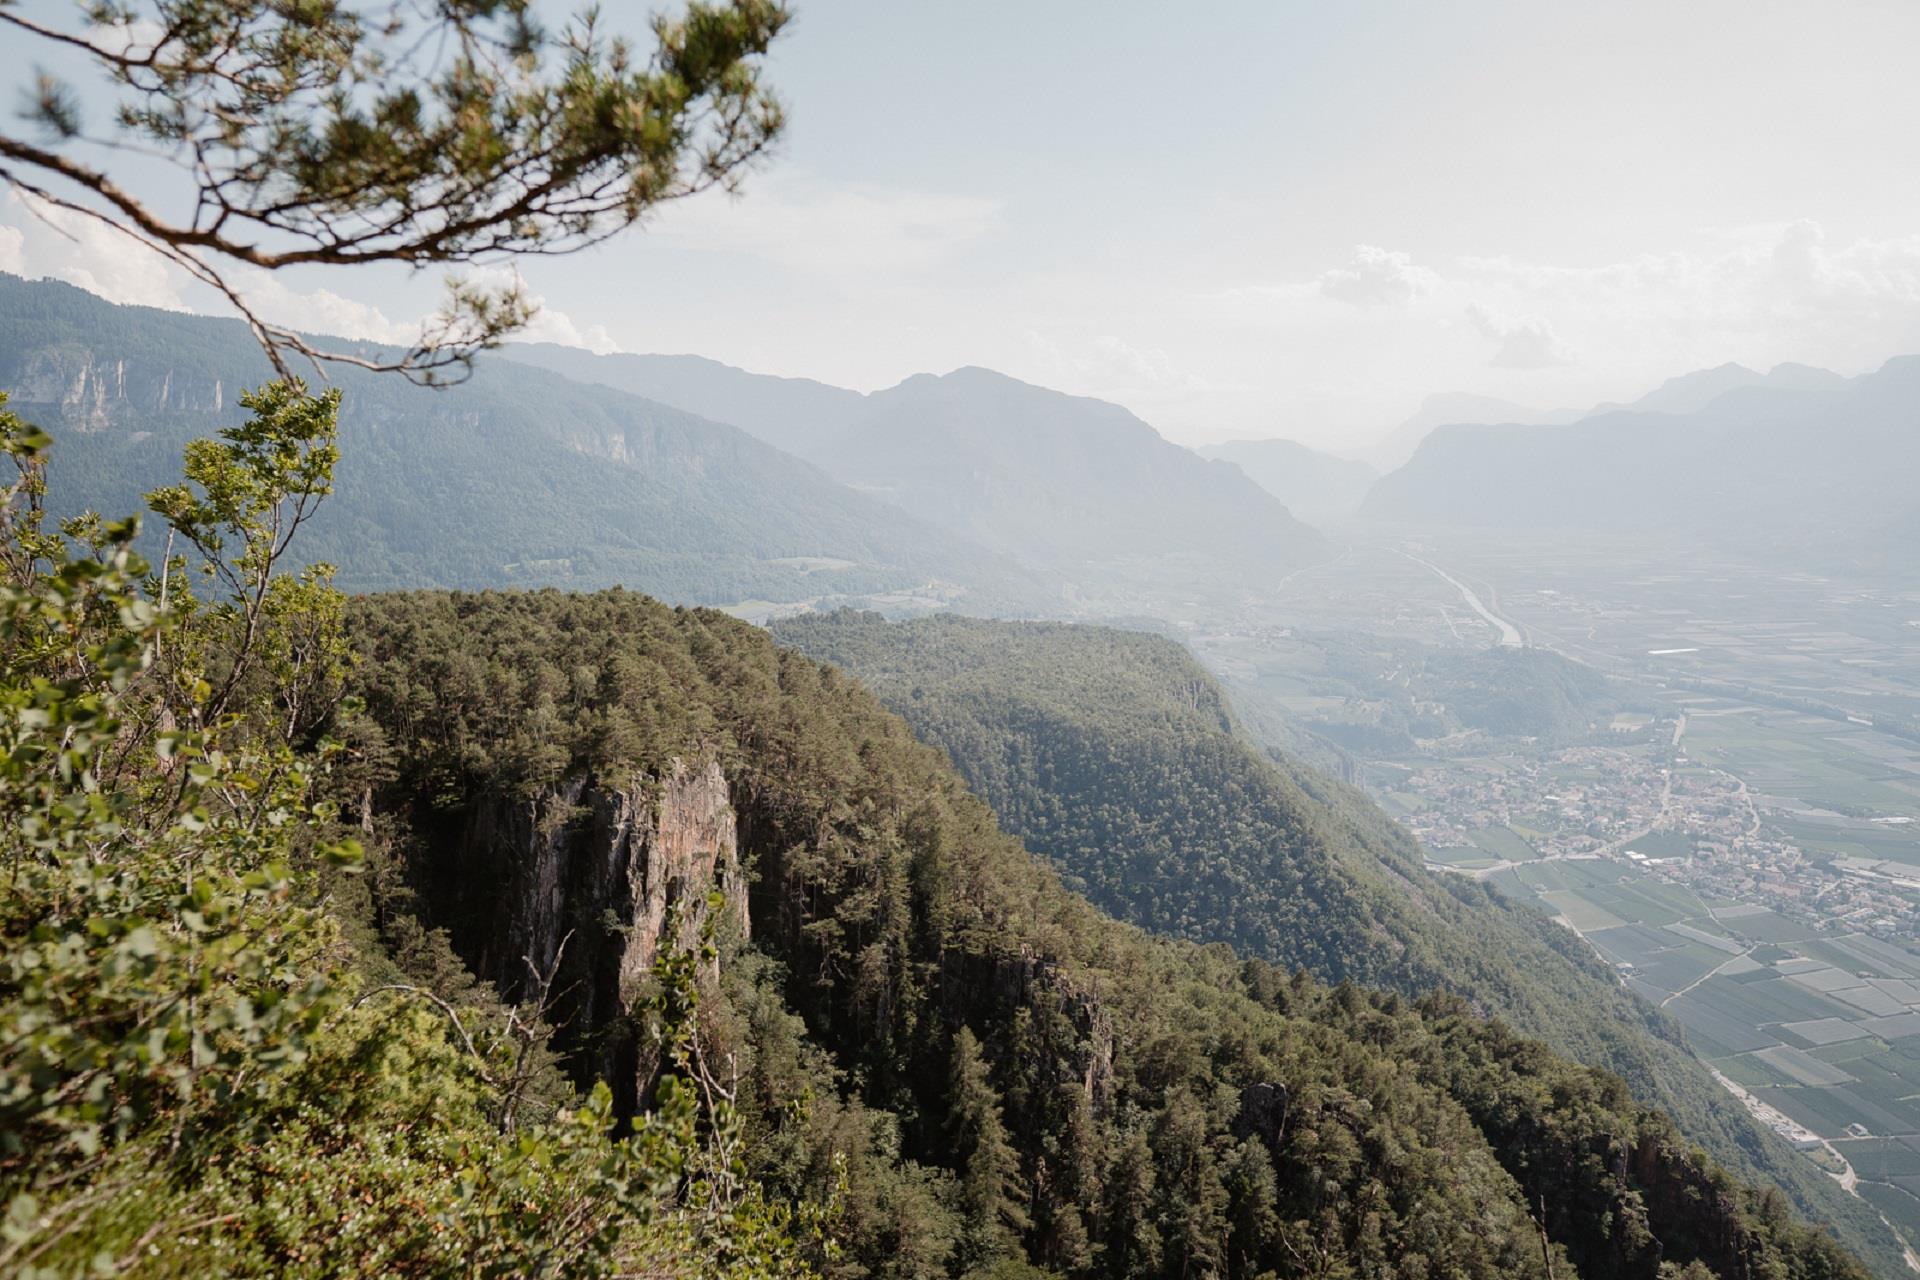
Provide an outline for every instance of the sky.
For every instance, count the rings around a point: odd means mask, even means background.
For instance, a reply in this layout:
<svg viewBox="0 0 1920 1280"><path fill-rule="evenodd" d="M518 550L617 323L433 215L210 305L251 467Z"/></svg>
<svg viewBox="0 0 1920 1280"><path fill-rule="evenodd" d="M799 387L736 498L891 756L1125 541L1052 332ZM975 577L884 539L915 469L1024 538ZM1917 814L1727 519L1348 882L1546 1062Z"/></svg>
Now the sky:
<svg viewBox="0 0 1920 1280"><path fill-rule="evenodd" d="M981 364L1030 381L1121 402L1183 444L1272 435L1359 453L1436 392L1468 391L1551 409L1633 398L1668 376L1733 360L1761 369L1791 359L1855 374L1920 348L1920 83L1920 6L1907 3L1340 3L972 0L963 6L872 0L797 0L798 16L767 67L792 116L779 152L738 198L704 196L593 252L519 267L544 309L532 336L608 350L698 353L750 369L876 390L918 372ZM59 235L12 197L0 196L0 270L62 277L123 302L217 310L164 268L90 227ZM394 273L334 273L244 280L268 313L328 331L403 341L439 296L437 282ZM0 103L16 100L28 65L10 56L0 68Z"/></svg>

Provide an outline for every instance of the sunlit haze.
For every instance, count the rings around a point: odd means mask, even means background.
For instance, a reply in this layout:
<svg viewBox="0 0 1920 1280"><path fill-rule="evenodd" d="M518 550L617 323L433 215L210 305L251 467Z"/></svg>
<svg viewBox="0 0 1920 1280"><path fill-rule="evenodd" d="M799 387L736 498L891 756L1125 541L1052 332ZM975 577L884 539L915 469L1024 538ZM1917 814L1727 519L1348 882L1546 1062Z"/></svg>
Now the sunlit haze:
<svg viewBox="0 0 1920 1280"><path fill-rule="evenodd" d="M795 1280L1914 1280L1920 1267L1920 2L1413 0L624 0L595 20L585 0L0 0L0 1275Z"/></svg>
<svg viewBox="0 0 1920 1280"><path fill-rule="evenodd" d="M794 120L777 157L736 202L702 201L664 213L647 233L574 258L521 264L547 310L537 335L605 350L699 353L756 371L806 376L867 391L969 363L1127 405L1177 441L1280 434L1337 450L1358 450L1437 392L1470 391L1549 410L1631 398L1671 375L1732 360L1760 369L1791 359L1856 374L1920 345L1920 171L1909 163L1920 106L1920 9L1904 4L1214 4L1190 7L993 3L947 6L823 0L805 5L769 64ZM138 265L96 229L71 244L28 217L15 199L0 209L0 270L64 276L117 300L216 309L156 264ZM369 336L402 337L435 297L427 283L371 274L327 281L322 303L277 295L306 287L299 277L256 286L281 316Z"/></svg>

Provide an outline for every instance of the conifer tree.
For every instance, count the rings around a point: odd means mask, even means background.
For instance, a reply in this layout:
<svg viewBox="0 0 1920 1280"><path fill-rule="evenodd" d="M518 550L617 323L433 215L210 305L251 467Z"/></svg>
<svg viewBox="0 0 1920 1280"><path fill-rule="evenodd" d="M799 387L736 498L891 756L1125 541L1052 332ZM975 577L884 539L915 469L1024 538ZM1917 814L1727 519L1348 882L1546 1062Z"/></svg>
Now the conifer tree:
<svg viewBox="0 0 1920 1280"><path fill-rule="evenodd" d="M281 3L268 0L81 0L65 22L41 7L0 0L0 27L8 53L80 55L92 72L84 90L46 71L39 74L25 130L0 132L0 182L37 207L100 223L149 249L222 295L245 319L284 379L294 356L394 369L431 381L527 323L534 311L516 275L503 285L450 277L446 307L411 350L397 357L315 347L302 335L261 315L244 297L246 273L314 266L490 267L524 255L574 252L629 229L662 204L715 187L732 188L781 133L785 116L755 65L789 18L781 0L693 0L680 15L654 17L650 52L604 30L594 10L549 31L531 0L368 0L364 3ZM158 162L134 184L120 163L130 149Z"/></svg>
<svg viewBox="0 0 1920 1280"><path fill-rule="evenodd" d="M1022 1197L1018 1154L1008 1136L998 1094L992 1086L978 1040L969 1028L962 1028L954 1039L950 1069L947 1129L956 1166L961 1170L960 1190L963 1218L963 1253L976 1265L1017 1251L1030 1222Z"/></svg>

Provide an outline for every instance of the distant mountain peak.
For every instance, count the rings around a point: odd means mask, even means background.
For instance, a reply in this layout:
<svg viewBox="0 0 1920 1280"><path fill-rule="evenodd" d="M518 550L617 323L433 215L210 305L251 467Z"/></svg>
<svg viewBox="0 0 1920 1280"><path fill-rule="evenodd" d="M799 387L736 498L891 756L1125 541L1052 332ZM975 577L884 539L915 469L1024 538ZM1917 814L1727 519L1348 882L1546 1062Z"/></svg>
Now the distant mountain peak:
<svg viewBox="0 0 1920 1280"><path fill-rule="evenodd" d="M1441 448L1423 448L1408 465L1377 483L1361 510L1367 518L1417 524L1568 530L1649 531L1700 538L1737 555L1796 565L1898 565L1910 560L1911 536L1920 519L1909 478L1920 470L1920 440L1911 427L1920 398L1920 356L1889 361L1880 371L1852 379L1804 364L1779 364L1764 375L1734 362L1672 378L1648 395L1554 431L1526 431L1483 426L1448 427Z"/></svg>
<svg viewBox="0 0 1920 1280"><path fill-rule="evenodd" d="M1622 410L1686 415L1700 411L1724 394L1754 388L1792 390L1825 390L1840 387L1846 379L1828 370L1797 362L1778 363L1765 374L1735 361L1686 373L1669 378L1652 391L1629 403L1606 402L1596 407L1596 413Z"/></svg>
<svg viewBox="0 0 1920 1280"><path fill-rule="evenodd" d="M1568 410L1544 410L1486 395L1463 391L1432 393L1424 398L1418 410L1374 445L1368 455L1369 461L1383 470L1396 467L1408 460L1427 436L1438 427L1462 423L1483 424L1517 423L1533 425L1562 424L1581 416L1579 412Z"/></svg>
<svg viewBox="0 0 1920 1280"><path fill-rule="evenodd" d="M922 517L1023 561L1134 588L1190 582L1196 572L1242 581L1250 566L1299 566L1329 554L1321 537L1300 525L1278 501L1234 467L1218 467L1161 437L1151 426L1120 405L1034 385L992 370L970 365L940 376L920 375L872 395L819 459L828 472L863 491L884 496Z"/></svg>
<svg viewBox="0 0 1920 1280"><path fill-rule="evenodd" d="M973 381L1003 383L1043 390L1051 390L984 366L974 365L964 365L955 368L945 375L940 375L940 380L962 382Z"/></svg>
<svg viewBox="0 0 1920 1280"><path fill-rule="evenodd" d="M813 463L854 489L1048 574L1130 594L1144 587L1191 594L1194 576L1212 574L1215 590L1235 590L1251 573L1299 566L1330 554L1321 535L1299 524L1273 496L1232 466L1217 466L1166 440L1120 404L1043 387L977 364L918 374L872 394L747 373L715 363L664 357L596 357L561 348L515 348L528 361L735 425Z"/></svg>
<svg viewBox="0 0 1920 1280"><path fill-rule="evenodd" d="M1280 500L1297 518L1319 527L1344 522L1353 516L1378 473L1367 463L1339 457L1281 437L1229 441L1197 449L1201 456L1238 467L1252 480Z"/></svg>
<svg viewBox="0 0 1920 1280"><path fill-rule="evenodd" d="M984 394L1063 406L1098 406L1101 411L1122 415L1138 423L1139 418L1123 405L1094 396L1083 395L1037 384L984 366L967 365L958 367L944 374L920 373L912 375L892 387L872 394L870 400L882 398L892 393L910 389L924 390L938 388L950 393Z"/></svg>

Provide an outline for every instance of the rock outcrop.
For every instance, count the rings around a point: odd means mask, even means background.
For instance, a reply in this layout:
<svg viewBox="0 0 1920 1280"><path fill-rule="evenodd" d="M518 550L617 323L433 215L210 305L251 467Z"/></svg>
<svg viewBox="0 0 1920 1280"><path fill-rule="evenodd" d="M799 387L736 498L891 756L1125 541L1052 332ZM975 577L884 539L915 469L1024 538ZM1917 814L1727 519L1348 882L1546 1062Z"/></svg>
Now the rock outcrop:
<svg viewBox="0 0 1920 1280"><path fill-rule="evenodd" d="M96 432L154 413L177 413L218 416L228 407L229 399L222 380L199 375L179 376L174 369L103 355L77 344L65 344L29 352L11 369L0 361L13 400L77 431Z"/></svg>
<svg viewBox="0 0 1920 1280"><path fill-rule="evenodd" d="M467 807L457 817L426 826L412 869L434 922L445 927L472 971L495 984L510 1000L550 1002L550 1015L581 1076L606 1078L629 1106L636 1100L642 1068L626 1015L645 987L662 946L696 947L710 914L709 897L717 892L723 904L716 928L744 936L750 924L736 822L727 782L717 764L677 761L663 774L618 783L579 775L530 797L504 798Z"/></svg>

